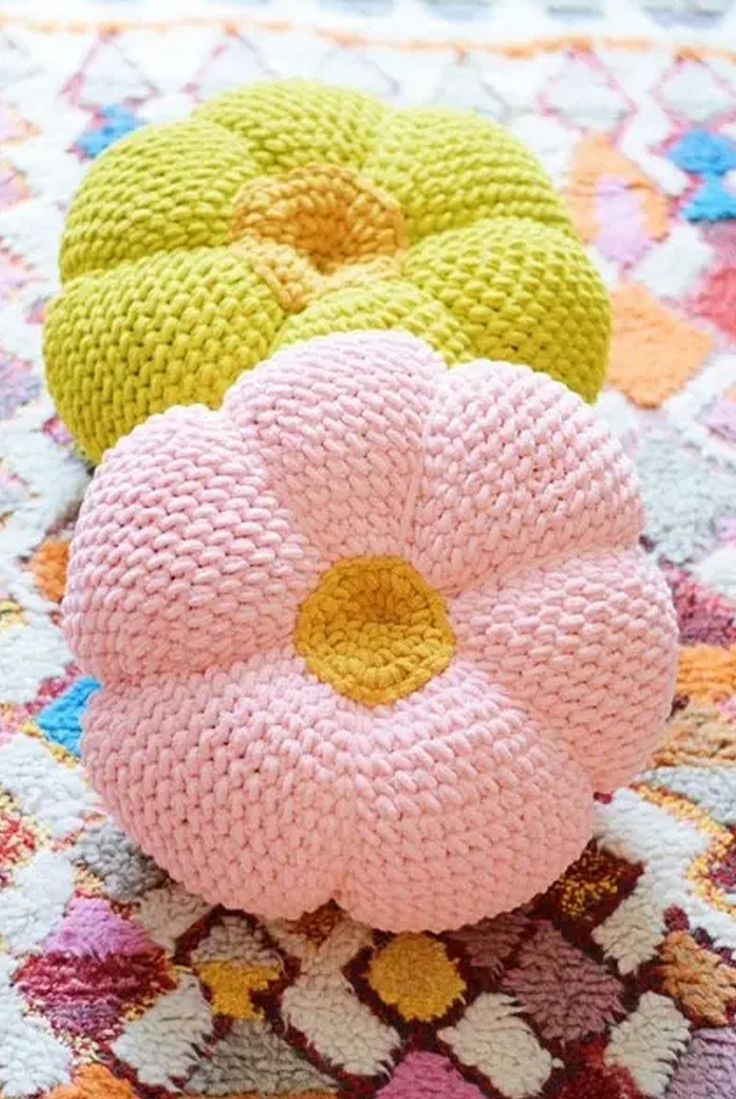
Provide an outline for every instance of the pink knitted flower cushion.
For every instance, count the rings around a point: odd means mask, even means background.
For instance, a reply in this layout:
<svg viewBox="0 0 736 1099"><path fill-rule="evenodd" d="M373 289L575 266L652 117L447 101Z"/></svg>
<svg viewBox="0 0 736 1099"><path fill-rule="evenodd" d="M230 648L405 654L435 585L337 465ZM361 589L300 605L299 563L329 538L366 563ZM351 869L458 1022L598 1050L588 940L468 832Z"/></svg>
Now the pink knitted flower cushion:
<svg viewBox="0 0 736 1099"><path fill-rule="evenodd" d="M180 406L149 420L108 452L85 498L74 543L65 608L67 635L83 669L103 681L85 719L83 750L92 781L121 825L174 877L209 900L272 917L295 917L333 897L357 919L386 929L449 928L515 906L549 884L581 850L590 835L594 791L611 791L645 763L671 704L677 629L666 586L637 543L643 517L629 461L592 411L561 385L526 368L482 361L451 369L423 343L399 332L331 336L290 348L235 383L220 411Z"/></svg>

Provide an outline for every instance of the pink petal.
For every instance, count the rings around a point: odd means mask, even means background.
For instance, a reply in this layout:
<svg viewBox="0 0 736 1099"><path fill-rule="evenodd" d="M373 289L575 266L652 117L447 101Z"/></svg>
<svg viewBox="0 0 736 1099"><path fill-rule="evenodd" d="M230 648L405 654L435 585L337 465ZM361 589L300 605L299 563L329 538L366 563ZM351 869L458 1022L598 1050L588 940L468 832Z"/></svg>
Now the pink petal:
<svg viewBox="0 0 736 1099"><path fill-rule="evenodd" d="M252 910L265 917L297 917L331 898L340 872L340 849L344 839L340 815L351 799L342 762L347 747L339 697L327 687L304 678L301 661L281 653L201 674L154 677L137 686L108 687L97 693L84 719L83 753L91 781L126 832L174 878L212 903Z"/></svg>
<svg viewBox="0 0 736 1099"><path fill-rule="evenodd" d="M358 921L393 930L449 928L512 908L548 886L580 852L590 835L592 789L584 772L560 742L546 738L539 728L473 667L458 660L420 691L393 706L377 709L353 742L356 793L353 825L349 828L349 868L337 899Z"/></svg>
<svg viewBox="0 0 736 1099"><path fill-rule="evenodd" d="M298 606L314 586L325 564L294 527L290 516L277 501L261 462L225 416L195 406L175 409L150 420L107 453L85 498L75 535L64 609L67 637L84 669L109 684L125 676L136 678L157 672L197 670L243 658L290 636Z"/></svg>
<svg viewBox="0 0 736 1099"><path fill-rule="evenodd" d="M596 790L607 791L629 780L645 764L657 741L671 705L677 652L677 625L665 579L638 547L619 552L576 554L565 561L531 569L496 585L493 580L480 589L464 593L452 605L450 614L460 653L494 679L549 734L553 734L584 766Z"/></svg>
<svg viewBox="0 0 736 1099"><path fill-rule="evenodd" d="M478 362L452 369L442 378L426 433L426 458L410 536L412 562L432 584L450 595L485 578L489 573L518 568L573 548L577 550L634 543L641 531L642 517L632 471L620 447L588 406L563 386L524 367L498 363Z"/></svg>
<svg viewBox="0 0 736 1099"><path fill-rule="evenodd" d="M296 518L298 527L332 562L337 558L402 553L409 514L406 508L422 464L422 434L438 380L445 375L446 366L437 354L412 336L394 332L366 332L327 337L278 352L266 365L234 385L224 404L246 435L255 439L282 502Z"/></svg>

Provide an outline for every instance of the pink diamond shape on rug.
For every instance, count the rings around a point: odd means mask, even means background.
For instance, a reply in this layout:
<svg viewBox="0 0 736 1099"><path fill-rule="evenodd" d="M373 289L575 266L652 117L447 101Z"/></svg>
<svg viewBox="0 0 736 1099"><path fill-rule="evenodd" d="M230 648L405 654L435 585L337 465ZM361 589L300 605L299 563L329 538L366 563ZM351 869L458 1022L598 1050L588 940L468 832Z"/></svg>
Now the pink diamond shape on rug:
<svg viewBox="0 0 736 1099"><path fill-rule="evenodd" d="M452 938L462 943L471 966L486 969L497 979L508 963L515 949L524 935L529 933L534 924L523 913L515 911L510 913L505 913L491 919L484 920L475 925L466 927L452 933Z"/></svg>
<svg viewBox="0 0 736 1099"><path fill-rule="evenodd" d="M91 898L81 898L74 903L68 915L51 939L45 945L45 953L57 953L79 958L86 957L106 958L112 955L133 956L156 950L155 946L138 926L116 914L105 900Z"/></svg>
<svg viewBox="0 0 736 1099"><path fill-rule="evenodd" d="M693 303L693 307L697 313L709 319L731 337L736 337L736 267L729 264L711 273Z"/></svg>
<svg viewBox="0 0 736 1099"><path fill-rule="evenodd" d="M726 1029L701 1029L696 1032L688 1048L679 1063L667 1093L670 1099L728 1099L736 1094L736 1034Z"/></svg>
<svg viewBox="0 0 736 1099"><path fill-rule="evenodd" d="M0 142L7 143L23 139L38 131L34 126L14 110L4 105L0 105Z"/></svg>
<svg viewBox="0 0 736 1099"><path fill-rule="evenodd" d="M590 1035L603 1032L608 1025L625 1014L620 998L621 984L614 975L573 946L549 922L542 922L531 939L522 947L515 968L504 977L503 987L515 995L534 1019L542 1036L548 1040L574 1041Z"/></svg>
<svg viewBox="0 0 736 1099"><path fill-rule="evenodd" d="M32 192L21 175L6 160L0 160L0 207L6 209L30 197Z"/></svg>
<svg viewBox="0 0 736 1099"><path fill-rule="evenodd" d="M448 1060L437 1054L426 1052L416 1052L408 1055L398 1066L391 1080L377 1095L377 1099L483 1099L483 1093L474 1085L465 1080Z"/></svg>
<svg viewBox="0 0 736 1099"><path fill-rule="evenodd" d="M0 347L0 417L8 417L20 406L35 396L40 387L39 379L32 372L30 365L11 356ZM0 301L5 297L6 292L0 278Z"/></svg>
<svg viewBox="0 0 736 1099"><path fill-rule="evenodd" d="M45 952L28 958L15 975L16 984L36 1010L44 1013L58 1031L105 1040L120 1032L130 1010L152 1000L161 993L174 987L176 982L169 964L161 948L149 940L141 929L117 915L103 899L81 898L72 906L69 914L52 938L44 944Z"/></svg>
<svg viewBox="0 0 736 1099"><path fill-rule="evenodd" d="M671 568L665 573L671 590L680 628L680 642L684 645L706 644L728 648L736 642L736 607L724 597L708 588L679 569Z"/></svg>
<svg viewBox="0 0 736 1099"><path fill-rule="evenodd" d="M726 398L718 400L710 411L707 420L707 426L714 432L731 442L736 443L736 400Z"/></svg>
<svg viewBox="0 0 736 1099"><path fill-rule="evenodd" d="M31 283L39 281L39 275L33 271L27 260L12 253L4 248L0 248L0 300L7 301L18 297L21 292Z"/></svg>
<svg viewBox="0 0 736 1099"><path fill-rule="evenodd" d="M600 230L597 243L599 251L609 260L622 264L635 263L644 256L650 246L650 240L645 230L644 219L639 193L625 180L603 176L598 182L596 214Z"/></svg>

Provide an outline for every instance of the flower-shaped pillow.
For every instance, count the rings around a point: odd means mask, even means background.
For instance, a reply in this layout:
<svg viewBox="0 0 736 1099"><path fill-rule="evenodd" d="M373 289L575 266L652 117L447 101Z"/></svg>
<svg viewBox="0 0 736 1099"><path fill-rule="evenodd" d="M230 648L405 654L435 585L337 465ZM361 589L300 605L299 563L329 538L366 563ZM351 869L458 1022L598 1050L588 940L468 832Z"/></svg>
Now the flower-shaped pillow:
<svg viewBox="0 0 736 1099"><path fill-rule="evenodd" d="M646 762L670 706L676 650L675 620L666 585L638 544L643 517L629 462L593 412L564 386L526 368L478 360L449 371L435 351L409 335L391 332L336 335L284 350L232 386L220 411L180 406L147 421L106 455L85 498L74 541L65 610L67 636L84 670L102 681L85 718L83 752L93 783L122 825L172 876L211 901L273 917L294 917L333 898L359 920L390 929L453 927L514 906L546 886L576 857L590 836L593 795L624 782Z"/></svg>
<svg viewBox="0 0 736 1099"><path fill-rule="evenodd" d="M201 402L217 408L229 384L276 348L335 331L401 328L422 336L452 364L481 356L528 364L557 378L592 400L603 378L609 333L607 296L548 179L532 155L504 130L473 115L439 109L394 110L360 93L294 81L251 86L226 94L200 107L188 121L144 128L111 148L91 169L69 212L61 250L62 293L49 312L45 348L49 384L60 414L91 460L147 416L177 403Z"/></svg>

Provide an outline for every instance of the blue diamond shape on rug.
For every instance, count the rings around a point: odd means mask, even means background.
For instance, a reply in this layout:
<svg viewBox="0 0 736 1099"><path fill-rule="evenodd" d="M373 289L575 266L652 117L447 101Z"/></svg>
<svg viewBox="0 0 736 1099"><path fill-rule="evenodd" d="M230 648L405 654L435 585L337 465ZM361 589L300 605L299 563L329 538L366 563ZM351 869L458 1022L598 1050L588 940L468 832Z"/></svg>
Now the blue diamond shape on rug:
<svg viewBox="0 0 736 1099"><path fill-rule="evenodd" d="M80 755L81 717L88 704L90 698L101 686L94 677L86 676L80 678L60 696L37 714L36 721L39 727L50 740L58 744L78 759Z"/></svg>
<svg viewBox="0 0 736 1099"><path fill-rule="evenodd" d="M75 143L75 147L87 158L94 159L117 141L143 124L125 104L113 104L100 108L91 127L82 133Z"/></svg>
<svg viewBox="0 0 736 1099"><path fill-rule="evenodd" d="M669 158L683 170L689 173L702 176L703 180L688 203L681 211L683 216L691 221L716 221L736 218L736 195L725 187L722 178L736 166L736 145L725 135L702 130L693 130L683 135L669 152Z"/></svg>

